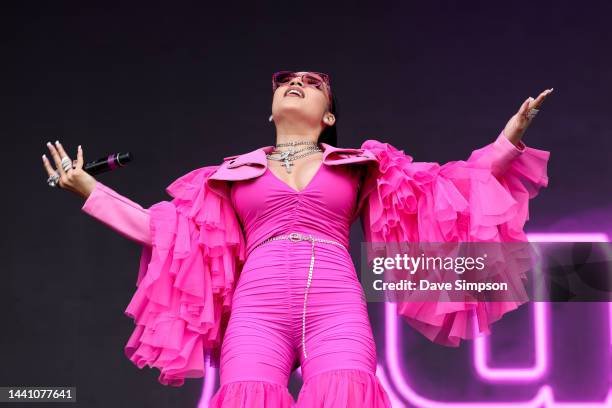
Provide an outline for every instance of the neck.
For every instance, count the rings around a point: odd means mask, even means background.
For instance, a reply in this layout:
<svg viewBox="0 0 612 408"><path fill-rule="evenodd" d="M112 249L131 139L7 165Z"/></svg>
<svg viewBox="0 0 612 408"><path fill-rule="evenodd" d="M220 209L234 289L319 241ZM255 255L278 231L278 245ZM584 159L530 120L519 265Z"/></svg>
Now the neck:
<svg viewBox="0 0 612 408"><path fill-rule="evenodd" d="M276 141L276 145L285 143L296 142L306 142L317 143L318 139L318 137L310 136L306 136L298 134L287 134L285 135L277 135Z"/></svg>
<svg viewBox="0 0 612 408"><path fill-rule="evenodd" d="M290 125L283 123L279 123L276 127L276 144L292 142L317 142L320 134L322 130L321 126L314 127L310 126L300 126Z"/></svg>

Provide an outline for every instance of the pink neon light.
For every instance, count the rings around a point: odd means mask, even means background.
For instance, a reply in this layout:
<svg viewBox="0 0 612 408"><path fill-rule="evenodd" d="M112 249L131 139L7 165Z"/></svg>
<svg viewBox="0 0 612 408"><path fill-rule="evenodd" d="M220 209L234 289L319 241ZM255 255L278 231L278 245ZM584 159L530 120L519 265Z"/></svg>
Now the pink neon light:
<svg viewBox="0 0 612 408"><path fill-rule="evenodd" d="M527 236L529 242L610 242L609 237L607 233L528 233Z"/></svg>
<svg viewBox="0 0 612 408"><path fill-rule="evenodd" d="M404 405L391 388L391 385L388 380L381 365L377 363L376 375L380 382L383 387L387 393L392 405L392 408L403 408Z"/></svg>
<svg viewBox="0 0 612 408"><path fill-rule="evenodd" d="M535 345L535 359L534 363L531 367L521 368L494 368L489 366L487 359L489 355L489 336L480 336L474 339L473 344L473 363L477 373L480 377L491 382L496 381L531 381L542 378L547 372L548 366L548 330L547 323L549 320L549 304L541 302L532 302L533 306Z"/></svg>
<svg viewBox="0 0 612 408"><path fill-rule="evenodd" d="M479 376L485 380L494 381L530 381L542 378L546 373L548 366L548 355L547 351L548 337L548 329L545 323L549 321L549 304L541 302L533 302L535 345L535 361L533 366L526 368L508 368L502 369L489 367L487 360L489 353L489 338L484 336L476 338L473 343L474 349L473 353L474 365ZM608 242L608 236L604 233L531 233L527 235L529 242ZM609 309L612 313L612 303ZM612 319L610 326L612 334Z"/></svg>
<svg viewBox="0 0 612 408"><path fill-rule="evenodd" d="M204 382L201 395L200 400L198 404L198 408L208 408L210 400L214 393L216 382L216 368L212 367L210 363L210 355L206 353L205 360L205 371Z"/></svg>
<svg viewBox="0 0 612 408"><path fill-rule="evenodd" d="M399 353L401 341L399 332L396 305L390 302L385 304L386 361L392 382L403 398L415 407L439 408L525 408L530 407L599 408L612 406L612 387L608 392L605 402L556 402L554 396L551 386L543 385L531 400L519 402L453 402L435 401L417 394L406 381L399 364L400 358ZM501 380L506 375L514 380L521 380L540 378L547 366L547 328L546 324L548 311L544 304L538 307L541 302L534 302L536 347L536 362L533 367L525 369L493 369L487 366L486 361L488 346L486 338L477 338L475 342L480 339L481 343L476 343L474 355L476 368L480 370L479 374L490 379ZM555 234L541 233L527 235L530 242L609 242L609 236L604 233L559 233ZM612 302L609 302L609 325L610 343L612 346Z"/></svg>
<svg viewBox="0 0 612 408"><path fill-rule="evenodd" d="M388 394L394 408L406 406L400 401L400 396L414 407L433 408L538 408L542 407L585 408L603 408L612 406L612 388L608 392L605 402L556 402L551 386L543 385L531 400L519 402L461 402L435 401L417 394L406 381L399 363L400 338L396 307L394 303L385 303L386 360L391 382L387 378L382 367L378 364L376 374ZM489 351L488 336L479 337L474 340L474 364L478 374L483 378L492 381L522 381L539 379L544 375L548 366L547 346L548 342L547 325L549 312L548 303L534 302L535 349L536 361L532 367L524 368L490 368L487 363L487 356ZM530 242L610 242L606 233L556 233L536 233L527 235ZM216 369L210 366L207 355L206 368L206 375L198 408L207 408L216 383ZM612 301L608 306L610 344L612 349ZM399 396L392 391L392 383L399 392ZM298 367L297 373L301 378L301 371Z"/></svg>
<svg viewBox="0 0 612 408"><path fill-rule="evenodd" d="M387 369L390 374L391 381L403 399L409 403L405 407L430 408L538 408L545 407L555 408L559 407L568 408L609 408L612 401L612 388L608 393L605 401L599 402L556 402L552 388L547 385L542 386L531 400L516 402L481 402L477 401L459 402L431 400L418 394L407 382L400 366L401 357L399 353L400 335L398 331L398 322L396 305L390 302L385 304L386 343L386 357Z"/></svg>

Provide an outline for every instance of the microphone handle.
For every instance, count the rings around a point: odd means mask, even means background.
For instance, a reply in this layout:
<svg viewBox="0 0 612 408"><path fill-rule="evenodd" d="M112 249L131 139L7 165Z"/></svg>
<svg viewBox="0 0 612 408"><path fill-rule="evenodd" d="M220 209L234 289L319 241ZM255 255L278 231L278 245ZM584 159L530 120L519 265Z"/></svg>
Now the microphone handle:
<svg viewBox="0 0 612 408"><path fill-rule="evenodd" d="M129 152L124 153L115 153L103 158L98 159L94 161L86 163L83 168L87 172L92 175L95 175L106 172L111 171L124 166L129 162L133 160L133 155Z"/></svg>

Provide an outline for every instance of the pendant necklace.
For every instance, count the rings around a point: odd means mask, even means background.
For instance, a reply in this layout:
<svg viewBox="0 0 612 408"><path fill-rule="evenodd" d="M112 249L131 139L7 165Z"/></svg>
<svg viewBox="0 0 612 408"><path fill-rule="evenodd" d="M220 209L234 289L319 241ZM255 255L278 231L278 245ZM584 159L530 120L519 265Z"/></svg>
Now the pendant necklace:
<svg viewBox="0 0 612 408"><path fill-rule="evenodd" d="M269 159L282 162L282 165L286 168L287 173L291 173L291 167L294 166L294 160L319 152L323 151L316 142L289 142L287 143L282 143L275 146L275 148L278 147L290 146L289 150L275 150L265 156ZM308 145L307 147L297 150L293 147L296 145ZM274 155L280 155L277 157Z"/></svg>

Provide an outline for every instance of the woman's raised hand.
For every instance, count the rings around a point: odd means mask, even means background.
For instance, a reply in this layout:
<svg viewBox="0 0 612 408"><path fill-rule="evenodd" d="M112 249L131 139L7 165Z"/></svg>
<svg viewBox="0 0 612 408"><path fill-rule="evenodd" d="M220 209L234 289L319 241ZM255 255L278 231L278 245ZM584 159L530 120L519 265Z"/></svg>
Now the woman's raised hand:
<svg viewBox="0 0 612 408"><path fill-rule="evenodd" d="M73 167L64 171L61 161L63 157L69 157L58 140L54 145L47 141L47 145L57 169L53 168L48 158L43 154L42 158L44 166L49 176L56 173L59 175L58 186L74 193L87 200L96 183L96 179L88 173L82 169L83 165L83 151L79 144L77 151L77 159L72 161Z"/></svg>
<svg viewBox="0 0 612 408"><path fill-rule="evenodd" d="M537 109L539 110L546 97L554 90L552 88L541 92L537 98L529 97L523 103L516 114L512 116L505 126L504 131L505 136L515 145L520 141L525 131L530 124L533 118L528 115L529 111L532 109Z"/></svg>

